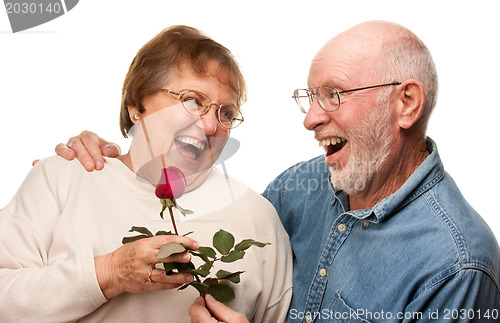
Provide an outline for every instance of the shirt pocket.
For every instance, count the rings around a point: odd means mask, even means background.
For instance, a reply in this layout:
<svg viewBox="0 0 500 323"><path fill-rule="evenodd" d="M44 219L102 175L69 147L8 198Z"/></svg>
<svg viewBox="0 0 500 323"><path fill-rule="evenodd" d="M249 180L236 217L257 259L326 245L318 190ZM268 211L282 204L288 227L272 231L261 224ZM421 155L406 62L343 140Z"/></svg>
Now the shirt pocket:
<svg viewBox="0 0 500 323"><path fill-rule="evenodd" d="M359 322L367 323L371 322L360 316L361 312L357 309L350 306L344 301L339 293L335 293L332 301L329 307L331 320L332 322L349 323L361 323Z"/></svg>

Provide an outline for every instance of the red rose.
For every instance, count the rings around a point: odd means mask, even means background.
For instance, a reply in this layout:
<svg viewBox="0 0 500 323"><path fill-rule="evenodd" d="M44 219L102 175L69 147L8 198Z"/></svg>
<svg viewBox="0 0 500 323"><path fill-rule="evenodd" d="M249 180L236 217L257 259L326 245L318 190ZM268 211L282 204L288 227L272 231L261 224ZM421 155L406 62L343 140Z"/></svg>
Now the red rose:
<svg viewBox="0 0 500 323"><path fill-rule="evenodd" d="M156 187L155 193L158 198L163 199L175 199L181 197L185 191L186 181L183 173L180 169L170 166L166 168L162 168L160 181Z"/></svg>

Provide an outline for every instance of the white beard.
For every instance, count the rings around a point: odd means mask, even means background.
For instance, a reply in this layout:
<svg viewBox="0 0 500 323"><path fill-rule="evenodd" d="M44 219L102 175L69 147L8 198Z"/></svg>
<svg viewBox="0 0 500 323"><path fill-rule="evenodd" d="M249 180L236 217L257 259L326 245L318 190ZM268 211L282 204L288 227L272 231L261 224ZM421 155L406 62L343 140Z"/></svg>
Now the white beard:
<svg viewBox="0 0 500 323"><path fill-rule="evenodd" d="M343 138L348 138L351 154L347 165L340 170L330 166L330 179L333 186L336 190L342 190L349 195L357 194L364 190L368 183L381 168L386 160L391 155L393 138L391 130L391 124L390 115L388 107L388 97L384 100L381 100L369 115L362 119L362 124L360 127L346 130L344 134L340 134Z"/></svg>

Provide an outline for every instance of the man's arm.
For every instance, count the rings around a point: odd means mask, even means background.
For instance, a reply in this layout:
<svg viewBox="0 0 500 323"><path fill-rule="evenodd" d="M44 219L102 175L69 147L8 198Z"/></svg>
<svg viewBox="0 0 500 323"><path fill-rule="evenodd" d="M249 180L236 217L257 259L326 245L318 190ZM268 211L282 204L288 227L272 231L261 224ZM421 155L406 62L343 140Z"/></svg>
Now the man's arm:
<svg viewBox="0 0 500 323"><path fill-rule="evenodd" d="M426 288L420 291L418 295L406 308L405 318L415 317L416 314L420 315L422 321L442 321L467 322L495 322L499 319L500 299L500 292L494 278L490 276L484 271L474 268L461 269L448 277L435 277L426 284ZM408 322L413 320L409 319Z"/></svg>
<svg viewBox="0 0 500 323"><path fill-rule="evenodd" d="M56 154L67 160L72 160L76 157L87 171L100 170L104 167L104 156L113 158L119 156L121 153L121 149L117 144L109 142L90 131L83 131L80 135L70 138L66 144L61 143L56 146L55 150ZM34 160L33 165L37 163L39 160Z"/></svg>

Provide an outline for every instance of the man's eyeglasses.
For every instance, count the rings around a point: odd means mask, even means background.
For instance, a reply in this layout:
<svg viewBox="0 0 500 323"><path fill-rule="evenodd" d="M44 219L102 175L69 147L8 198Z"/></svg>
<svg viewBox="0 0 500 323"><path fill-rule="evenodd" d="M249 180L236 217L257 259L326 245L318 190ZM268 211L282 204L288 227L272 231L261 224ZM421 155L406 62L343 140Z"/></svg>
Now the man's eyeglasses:
<svg viewBox="0 0 500 323"><path fill-rule="evenodd" d="M217 106L216 115L221 126L226 129L233 129L240 125L244 120L244 119L239 109L233 104L220 104L212 103L210 98L206 94L196 91L188 91L180 93L168 90L169 89L161 89L161 91L174 95L182 104L185 110L190 114L196 116L200 116L206 114L210 109L212 105Z"/></svg>
<svg viewBox="0 0 500 323"><path fill-rule="evenodd" d="M293 96L299 108L303 113L307 113L314 99L314 96L317 96L319 103L323 110L330 112L336 111L340 107L341 103L340 94L351 92L379 87L387 86L400 85L402 82L391 82L393 83L388 83L353 89L340 91L334 88L326 86L323 86L305 89L298 89L294 91Z"/></svg>

